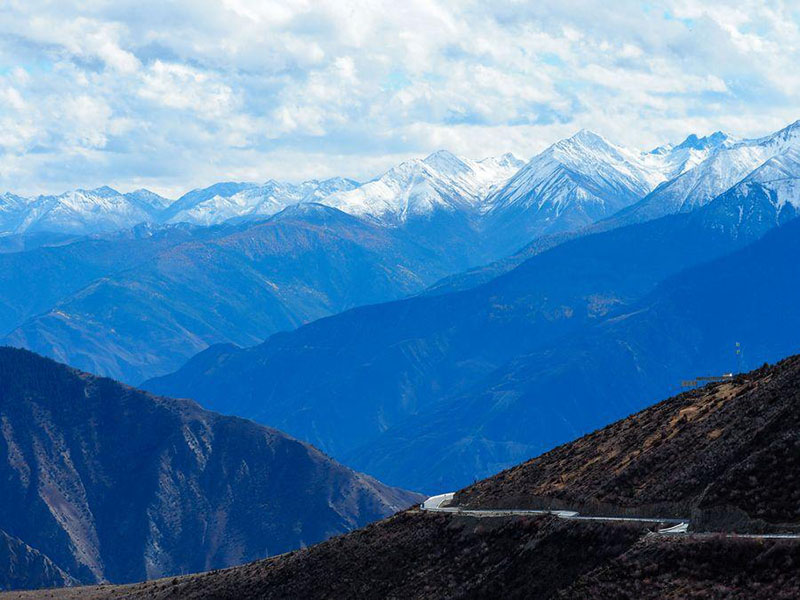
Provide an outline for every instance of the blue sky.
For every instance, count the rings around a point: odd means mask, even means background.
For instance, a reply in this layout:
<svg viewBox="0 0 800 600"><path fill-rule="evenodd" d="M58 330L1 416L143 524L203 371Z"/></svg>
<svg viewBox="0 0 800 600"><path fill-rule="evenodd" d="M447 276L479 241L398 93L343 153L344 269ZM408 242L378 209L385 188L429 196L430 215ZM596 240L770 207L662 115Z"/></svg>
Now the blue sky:
<svg viewBox="0 0 800 600"><path fill-rule="evenodd" d="M200 0L149 1L109 0L5 0L0 7L0 189L30 194L110 184L124 191L144 186L172 196L219 180L303 179L337 174L366 180L399 161L443 147L474 158L511 151L525 158L583 127L621 143L643 149L720 129L742 136L758 136L800 118L800 9L797 2L699 1L646 2L570 0L531 2L419 2Z"/></svg>

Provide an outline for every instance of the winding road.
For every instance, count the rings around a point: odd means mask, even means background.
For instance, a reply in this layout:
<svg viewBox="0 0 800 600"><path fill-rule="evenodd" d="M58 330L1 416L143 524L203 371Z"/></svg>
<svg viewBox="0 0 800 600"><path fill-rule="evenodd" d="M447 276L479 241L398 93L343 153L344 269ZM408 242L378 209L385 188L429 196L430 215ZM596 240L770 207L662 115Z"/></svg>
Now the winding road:
<svg viewBox="0 0 800 600"><path fill-rule="evenodd" d="M431 496L420 505L420 509L424 511L456 514L465 516L482 517L523 516L550 514L563 519L582 521L620 522L633 522L670 525L650 533L657 535L689 535L701 537L717 536L721 533L693 533L688 531L690 519L686 518L625 517L580 515L577 511L561 510L502 509L471 509L445 505L454 498L454 492ZM789 539L796 540L800 539L800 534L727 534L741 538L774 539Z"/></svg>

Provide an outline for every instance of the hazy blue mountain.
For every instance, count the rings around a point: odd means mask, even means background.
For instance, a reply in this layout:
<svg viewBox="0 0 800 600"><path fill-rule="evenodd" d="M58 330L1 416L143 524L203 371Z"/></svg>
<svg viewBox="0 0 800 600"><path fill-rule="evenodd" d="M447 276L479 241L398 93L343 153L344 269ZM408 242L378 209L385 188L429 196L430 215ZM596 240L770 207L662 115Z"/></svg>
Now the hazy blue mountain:
<svg viewBox="0 0 800 600"><path fill-rule="evenodd" d="M82 289L92 282L132 268L153 258L157 253L187 240L212 235L213 231L196 231L184 226L153 229L147 226L139 226L133 229L103 236L67 238L60 244L61 235L49 234L15 237L14 245L32 246L32 250L0 253L0 336L5 335L31 317L48 310L60 300Z"/></svg>
<svg viewBox="0 0 800 600"><path fill-rule="evenodd" d="M389 300L416 293L444 275L464 268L458 256L441 248L414 243L410 235L365 222L330 207L308 203L290 207L265 222L205 228L176 228L181 234L157 229L151 243L94 241L27 253L0 255L5 281L0 308L7 344L24 347L95 373L107 375L132 383L176 369L190 357L213 343L256 344L272 334L355 306Z"/></svg>
<svg viewBox="0 0 800 600"><path fill-rule="evenodd" d="M577 437L679 391L681 380L749 369L800 350L800 264L796 259L800 250L800 219L794 219L743 250L668 278L641 301L580 333L564 337L531 353L517 357L472 388L388 431L347 456L349 463L389 480L429 490L453 489ZM744 352L740 360L736 353L737 341Z"/></svg>
<svg viewBox="0 0 800 600"><path fill-rule="evenodd" d="M97 378L22 350L0 347L0 478L3 482L0 511L0 537L0 563L9 564L4 555L6 548L16 554L11 565L28 571L10 582L17 585L51 585L74 578L82 582L123 582L219 568L295 549L345 532L391 514L419 500L419 495L392 488L340 465L313 448L282 433L239 418L226 417L203 410L193 402L152 396L108 379Z"/></svg>
<svg viewBox="0 0 800 600"><path fill-rule="evenodd" d="M307 440L335 456L344 457L414 414L423 414L450 397L468 391L505 364L629 309L667 278L684 269L733 251L775 226L775 221L743 222L725 229L705 214L717 208L711 204L703 210L571 240L532 257L513 270L478 287L459 292L421 297L357 309L309 324L293 332L276 335L255 348L213 347L193 358L175 374L145 383L149 390L194 398L214 410L246 416L278 427Z"/></svg>
<svg viewBox="0 0 800 600"><path fill-rule="evenodd" d="M549 147L517 172L522 162L510 155L474 161L440 150L421 160L410 160L363 185L341 178L292 184L270 181L264 184L222 183L189 193L165 209L168 201L145 190L122 195L108 187L30 201L6 193L0 212L53 204L54 208L26 218L34 231L52 218L77 219L76 232L95 219L111 222L118 216L147 214L149 220L183 219L203 224L224 220L224 225L166 228L146 224L136 228L161 241L131 243L126 233L97 235L69 244L78 234L31 233L1 242L4 289L0 289L0 331L7 343L23 346L92 371L132 382L171 371L212 343L257 344L269 335L355 306L399 298L432 287L429 294L469 290L562 243L624 225L627 208L610 218L603 217L645 195L652 187L691 190L678 182L694 176L700 196L735 181L725 193L732 203L712 202L716 212L705 211L706 227L728 229L720 233L731 237L741 225L755 228L745 239L792 217L800 205L795 125L760 140L735 140L721 133L644 153L625 150L586 130ZM706 197L682 203L680 211L706 206ZM747 214L738 212L737 197L745 198ZM346 214L311 200L341 207Z"/></svg>
<svg viewBox="0 0 800 600"><path fill-rule="evenodd" d="M0 254L7 253L20 252L33 249L44 246L55 246L67 244L84 238L85 236L78 234L73 234L46 232L37 232L39 233L13 234L0 235Z"/></svg>

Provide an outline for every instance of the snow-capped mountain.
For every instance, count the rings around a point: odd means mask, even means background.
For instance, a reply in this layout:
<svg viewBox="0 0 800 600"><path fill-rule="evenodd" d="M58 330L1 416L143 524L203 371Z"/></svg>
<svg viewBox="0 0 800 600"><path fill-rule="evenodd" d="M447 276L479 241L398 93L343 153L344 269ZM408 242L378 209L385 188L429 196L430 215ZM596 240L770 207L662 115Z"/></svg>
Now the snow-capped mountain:
<svg viewBox="0 0 800 600"><path fill-rule="evenodd" d="M221 182L205 188L195 189L183 195L170 205L162 214L162 220L169 222L174 220L179 213L191 211L195 207L209 200L212 200L216 197L227 198L258 185L254 183L240 182Z"/></svg>
<svg viewBox="0 0 800 600"><path fill-rule="evenodd" d="M485 210L484 200L496 186L509 178L522 166L522 162L511 154L475 161L455 155L445 150L440 150L423 159L415 159L404 162L388 171L380 177L353 190L335 194L326 199L324 203L355 216L364 217L382 224L398 225L416 217L423 217L439 211L469 211L479 213Z"/></svg>
<svg viewBox="0 0 800 600"><path fill-rule="evenodd" d="M19 226L24 217L27 203L26 199L11 193L6 192L0 195L0 233L15 231Z"/></svg>
<svg viewBox="0 0 800 600"><path fill-rule="evenodd" d="M489 199L493 211L502 211L511 207L540 209L551 206L558 215L577 202L610 205L607 210L615 210L630 199L641 197L664 177L656 167L646 164L641 156L609 142L599 135L586 130L582 130L572 137L558 142L533 158L528 164Z"/></svg>
<svg viewBox="0 0 800 600"><path fill-rule="evenodd" d="M163 209L170 201L146 190L138 190L129 194L123 194L107 186L91 190L76 190L55 196L41 196L31 199L22 199L17 197L16 221L12 223L3 223L5 232L22 233L44 231L79 234L106 232L127 228L143 222L155 221ZM4 198L12 195L6 194Z"/></svg>
<svg viewBox="0 0 800 600"><path fill-rule="evenodd" d="M269 216L295 204L303 202L320 202L332 194L353 189L359 184L355 181L339 177L325 180L310 180L296 185L272 180L260 185L251 183L227 183L217 184L201 190L193 190L176 201L165 213L164 218L166 222L186 222L201 225L207 225L219 223L236 218L255 216Z"/></svg>
<svg viewBox="0 0 800 600"><path fill-rule="evenodd" d="M787 149L777 156L771 158L748 175L742 180L709 203L702 212L702 217L709 226L731 232L734 236L743 235L755 238L777 225L782 224L800 215L800 149Z"/></svg>
<svg viewBox="0 0 800 600"><path fill-rule="evenodd" d="M645 156L645 160L660 170L665 176L667 180L672 179L695 167L721 148L729 147L738 141L724 132L718 131L708 136L699 137L695 134L690 134L684 141L677 145L667 144L653 150Z"/></svg>
<svg viewBox="0 0 800 600"><path fill-rule="evenodd" d="M762 178L793 162L793 153L800 149L800 121L773 134L757 139L736 139L720 131L704 137L692 134L679 144L666 144L646 153L627 149L585 129L552 145L525 164L511 154L475 161L442 149L422 159L407 160L365 184L339 177L296 184L272 180L262 183L224 182L190 192L173 202L146 190L122 194L110 187L72 191L56 196L24 198L8 193L0 196L0 234L44 231L73 234L102 233L146 223L187 223L204 226L237 219L267 217L300 203L319 203L391 228L414 222L415 235L437 235L442 241L475 233L493 256L507 254L543 235L575 231L594 224L593 230L649 220L671 213L688 212L704 205L754 174L751 183L766 186L778 202L794 193L794 182L764 184L754 173Z"/></svg>
<svg viewBox="0 0 800 600"><path fill-rule="evenodd" d="M772 158L800 147L800 120L779 131L763 138L734 141L728 138L707 150L708 156L672 179L659 186L650 194L618 215L617 219L622 223L639 222L678 212L688 212L704 205L742 180L761 165Z"/></svg>
<svg viewBox="0 0 800 600"><path fill-rule="evenodd" d="M154 216L159 214L172 204L172 200L168 199L146 189L139 189L132 192L123 194L129 201L139 207L144 211L149 213Z"/></svg>
<svg viewBox="0 0 800 600"><path fill-rule="evenodd" d="M600 220L639 200L665 178L664 166L671 154L669 149L659 156L650 156L620 147L589 131L583 130L569 138L559 141L537 155L503 186L490 195L486 202L490 209L487 215L489 228L505 238L508 253L539 235L573 230Z"/></svg>

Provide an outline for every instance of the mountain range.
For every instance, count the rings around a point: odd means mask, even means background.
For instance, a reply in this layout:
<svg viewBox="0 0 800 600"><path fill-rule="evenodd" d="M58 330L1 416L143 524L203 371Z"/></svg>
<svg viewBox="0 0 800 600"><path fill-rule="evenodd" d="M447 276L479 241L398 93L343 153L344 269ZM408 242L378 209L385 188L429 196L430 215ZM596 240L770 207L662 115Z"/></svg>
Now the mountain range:
<svg viewBox="0 0 800 600"><path fill-rule="evenodd" d="M160 227L140 226L132 231L79 240L72 243L22 252L0 254L0 332L5 333L4 343L28 348L86 370L134 383L176 369L197 352L214 343L255 344L272 334L355 306L389 300L416 293L443 276L464 268L462 258L424 239L419 241L322 205L309 203L293 206L265 220L205 227L180 224Z"/></svg>
<svg viewBox="0 0 800 600"><path fill-rule="evenodd" d="M475 161L440 150L423 159L408 160L365 184L339 177L296 184L271 180L265 183L225 182L189 192L173 202L146 190L122 194L106 186L93 190L78 190L55 196L25 198L9 193L0 196L0 233L42 232L97 233L132 227L142 222L211 225L235 219L268 217L298 203L322 203L387 226L397 227L444 212L474 221L474 226L484 230L503 229L508 240L496 258L511 252L539 235L573 230L620 213L621 222L632 223L694 208L713 199L769 159L797 147L798 122L760 139L735 139L720 131L702 138L692 135L679 144L666 144L648 152L625 149L586 129L554 144L532 158L527 164L510 154Z"/></svg>
<svg viewBox="0 0 800 600"><path fill-rule="evenodd" d="M419 495L389 487L340 465L313 448L278 431L241 419L209 413L190 401L151 396L108 379L97 378L25 351L2 347L0 351L0 474L4 486L0 501L0 564L11 567L0 574L0 585L11 587L130 581L224 567L292 550L356 528L419 501Z"/></svg>
<svg viewBox="0 0 800 600"><path fill-rule="evenodd" d="M696 370L714 372L735 370L734 343L743 342L749 361L771 360L797 349L788 307L800 299L796 262L799 198L783 202L746 182L697 210L569 240L533 256L511 271L474 288L355 309L273 337L253 348L211 347L174 374L143 384L160 393L191 397L216 410L245 416L279 427L388 482L431 492L464 484L641 407L637 402L657 400Z"/></svg>
<svg viewBox="0 0 800 600"><path fill-rule="evenodd" d="M143 190L123 195L107 187L33 199L6 194L0 198L0 228L16 232L1 235L0 339L9 344L25 347L96 373L134 383L172 371L197 352L215 343L255 345L270 335L360 305L382 302L424 292L431 294L477 286L566 241L676 211L701 208L714 192L763 197L761 217L769 223L785 220L796 207L797 140L797 124L758 140L737 140L720 132L647 152L630 151L586 130L549 147L525 165L511 154L475 161L440 150L425 158L410 160L363 184L341 178L292 184L270 181L265 184L223 183L193 191L172 202ZM692 199L679 205L660 200L669 188ZM715 215L718 227L738 227L736 214ZM769 205L784 212L773 219Z"/></svg>

